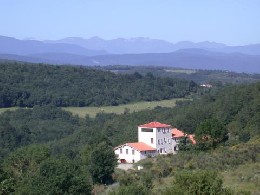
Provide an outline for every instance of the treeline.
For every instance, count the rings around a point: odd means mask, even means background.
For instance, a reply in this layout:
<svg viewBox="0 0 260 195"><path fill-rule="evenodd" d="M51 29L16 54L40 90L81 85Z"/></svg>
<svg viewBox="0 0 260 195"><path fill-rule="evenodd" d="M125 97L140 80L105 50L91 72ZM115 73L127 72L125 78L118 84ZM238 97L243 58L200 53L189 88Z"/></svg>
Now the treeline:
<svg viewBox="0 0 260 195"><path fill-rule="evenodd" d="M118 75L108 71L96 70L84 67L68 66L61 66L21 63L14 62L0 62L0 107L9 107L13 106L26 107L32 107L35 105L44 105L51 104L57 106L84 106L117 105L137 101L146 101L159 100L184 97L197 90L197 86L194 82L171 78L162 78L156 77L149 73L143 76L138 73L127 75Z"/></svg>
<svg viewBox="0 0 260 195"><path fill-rule="evenodd" d="M259 82L260 78L260 74L252 74L232 72L223 70L195 70L176 68L169 67L153 66L138 66L116 65L112 65L110 66L101 66L95 67L96 69L107 70L121 74L132 74L136 71L142 75L152 72L156 76L161 77L176 78L195 81L197 83L230 83L235 84L252 83Z"/></svg>

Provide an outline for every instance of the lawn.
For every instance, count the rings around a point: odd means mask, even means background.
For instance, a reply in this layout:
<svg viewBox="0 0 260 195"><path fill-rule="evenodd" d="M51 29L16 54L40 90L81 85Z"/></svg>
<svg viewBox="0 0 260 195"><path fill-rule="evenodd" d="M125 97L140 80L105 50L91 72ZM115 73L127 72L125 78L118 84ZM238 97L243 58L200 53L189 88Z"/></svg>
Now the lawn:
<svg viewBox="0 0 260 195"><path fill-rule="evenodd" d="M102 112L107 113L111 113L120 114L124 113L124 111L128 110L129 113L140 111L146 109L152 109L158 106L165 107L173 107L176 105L176 101L181 100L186 100L181 98L177 98L175 99L158 101L146 102L140 102L127 104L123 105L115 106L92 107L64 107L63 109L81 117L85 117L88 114L91 118L95 117L97 113L101 113Z"/></svg>

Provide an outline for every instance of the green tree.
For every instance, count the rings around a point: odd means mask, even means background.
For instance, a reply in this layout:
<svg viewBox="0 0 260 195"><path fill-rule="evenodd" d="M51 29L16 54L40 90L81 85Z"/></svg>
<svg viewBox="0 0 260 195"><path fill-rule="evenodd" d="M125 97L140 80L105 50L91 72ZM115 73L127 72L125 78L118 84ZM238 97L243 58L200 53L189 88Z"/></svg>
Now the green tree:
<svg viewBox="0 0 260 195"><path fill-rule="evenodd" d="M73 161L65 157L51 157L41 163L36 175L29 180L31 181L27 182L21 184L18 189L25 194L55 194L59 195L68 194L91 194L92 187L89 176L87 172L83 171L77 161Z"/></svg>
<svg viewBox="0 0 260 195"><path fill-rule="evenodd" d="M116 156L112 147L110 146L105 142L102 142L96 146L92 151L90 157L89 168L90 166L90 172L95 183L110 183L112 180L112 174L114 173L114 169L117 164L117 160Z"/></svg>
<svg viewBox="0 0 260 195"><path fill-rule="evenodd" d="M207 149L213 147L214 147L219 143L225 141L227 138L227 130L226 128L219 120L215 119L206 119L206 120L199 124L196 129L195 131L196 139L198 142L197 144L200 149Z"/></svg>
<svg viewBox="0 0 260 195"><path fill-rule="evenodd" d="M186 195L195 194L206 195L210 194L215 195L220 195L231 194L228 190L223 188L223 183L222 179L218 176L217 172L205 170L206 171L196 171L192 172L188 171L180 171L176 173L174 182L173 183L173 187L167 189L167 190L163 193L167 195L169 194Z"/></svg>

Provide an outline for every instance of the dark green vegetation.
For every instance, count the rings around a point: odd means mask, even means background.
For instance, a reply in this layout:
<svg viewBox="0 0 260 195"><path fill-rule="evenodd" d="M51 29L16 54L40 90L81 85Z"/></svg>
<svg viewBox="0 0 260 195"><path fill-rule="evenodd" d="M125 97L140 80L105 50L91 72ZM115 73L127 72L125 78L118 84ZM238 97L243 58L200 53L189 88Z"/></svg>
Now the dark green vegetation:
<svg viewBox="0 0 260 195"><path fill-rule="evenodd" d="M259 140L260 134L260 82L254 84L242 85L230 85L199 91L192 101L178 101L176 108L168 108L158 107L154 109L131 113L127 112L121 115L100 113L94 118L86 117L80 118L53 105L36 105L29 109L24 108L5 112L0 115L0 194L90 194L96 184L109 184L114 181L119 181L120 185L118 189L110 193L119 194L171 194L176 191L180 194L235 194L257 194L259 190L259 162L260 144ZM137 141L137 126L151 121L158 121L170 124L188 133L195 133L198 144L194 146L185 144L186 140L183 140L181 147L182 151L176 155L161 156L140 162L145 168L141 171L130 171L126 172L118 171L113 174L116 163L113 147L125 142ZM81 68L55 66L51 69L74 70L79 71ZM146 75L157 81L165 81L152 76ZM242 169L246 165L249 171L245 174ZM243 185L243 188L236 189L235 184ZM185 182L189 182L189 186L185 188ZM234 177L236 184L232 183ZM87 68L81 71L89 71ZM107 74L105 71L99 74ZM113 73L108 74L117 77ZM233 174L237 171L238 175ZM22 67L23 65L15 64ZM142 79L146 79L145 75Z"/></svg>
<svg viewBox="0 0 260 195"><path fill-rule="evenodd" d="M197 90L197 86L194 82L171 78L162 78L154 77L151 73L144 76L137 73L130 75L117 75L108 71L101 71L82 67L60 66L43 65L16 63L0 63L0 107L9 107L13 106L26 107L32 107L35 105L43 105L52 104L56 106L87 106L92 105L96 106L105 105L113 105L124 104L130 102L159 100L177 98L182 98Z"/></svg>
<svg viewBox="0 0 260 195"><path fill-rule="evenodd" d="M226 83L239 84L244 83L248 83L259 82L260 80L260 74L255 74L239 73L227 71L215 70L198 70L184 69L167 67L149 66L123 66L119 65L121 66L115 66L95 67L98 69L110 70L111 71L120 74L132 74L136 72L141 73L139 74L144 75L150 72L152 72L154 76L173 78L177 78L196 81L194 82L198 83L211 83L215 85L217 84Z"/></svg>

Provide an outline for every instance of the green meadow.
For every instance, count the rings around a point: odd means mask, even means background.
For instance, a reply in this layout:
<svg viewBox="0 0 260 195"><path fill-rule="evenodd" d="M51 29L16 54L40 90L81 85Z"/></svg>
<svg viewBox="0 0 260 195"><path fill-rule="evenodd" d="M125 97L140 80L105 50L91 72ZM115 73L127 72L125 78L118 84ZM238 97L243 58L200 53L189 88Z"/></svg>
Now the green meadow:
<svg viewBox="0 0 260 195"><path fill-rule="evenodd" d="M74 115L78 115L79 117L83 118L87 115L88 115L93 118L95 117L97 113L109 113L122 114L125 112L130 112L128 113L136 112L147 109L153 109L158 106L163 107L173 107L176 105L176 101L182 101L187 100L189 99L180 98L176 98L174 99L158 101L144 102L131 103L122 105L114 106L110 106L90 107L62 107L63 110L70 112ZM0 108L0 114L1 114L6 111L13 111L17 109L19 109L19 107L11 107L9 108Z"/></svg>
<svg viewBox="0 0 260 195"><path fill-rule="evenodd" d="M94 117L95 117L97 113L108 113L123 114L124 112L128 112L130 113L135 112L146 109L152 109L158 106L165 107L173 107L176 105L176 101L184 100L186 99L180 98L174 98L176 99L158 101L146 102L140 102L127 104L115 106L111 106L91 107L64 107L63 109L81 117L86 117L84 116L88 115L93 118Z"/></svg>
<svg viewBox="0 0 260 195"><path fill-rule="evenodd" d="M18 107L11 107L7 108L0 108L0 114L1 114L6 111L13 111L18 109Z"/></svg>

